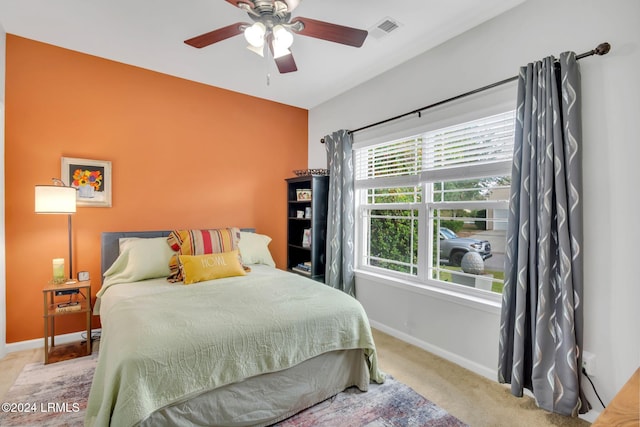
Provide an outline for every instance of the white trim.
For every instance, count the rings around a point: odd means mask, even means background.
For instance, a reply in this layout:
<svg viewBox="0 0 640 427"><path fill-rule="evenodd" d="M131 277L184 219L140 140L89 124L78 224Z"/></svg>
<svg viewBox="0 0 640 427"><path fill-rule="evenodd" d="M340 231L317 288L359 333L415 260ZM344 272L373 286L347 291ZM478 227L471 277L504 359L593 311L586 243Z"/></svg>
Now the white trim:
<svg viewBox="0 0 640 427"><path fill-rule="evenodd" d="M506 161L497 161L480 164L470 164L462 166L453 166L436 169L431 169L421 172L419 181L430 182L448 181L455 180L472 179L496 176L511 175L512 160Z"/></svg>
<svg viewBox="0 0 640 427"><path fill-rule="evenodd" d="M431 203L431 210L443 210L441 209L448 210L462 209L471 206L476 209L509 209L509 200L500 200L476 201L466 201L444 202L435 202Z"/></svg>
<svg viewBox="0 0 640 427"><path fill-rule="evenodd" d="M579 414L578 418L585 420L591 423L594 423L599 416L600 416L601 412L594 409L590 409L586 414ZM529 396L531 393L528 391L530 390L525 390Z"/></svg>
<svg viewBox="0 0 640 427"><path fill-rule="evenodd" d="M435 355L441 357L446 360L456 364L497 384L500 383L496 380L497 374L497 367L494 371L487 367L436 346L428 343L410 335L392 328L374 320L370 320L370 324L373 328L385 333ZM598 418L600 412L593 409L585 414L580 414L579 418L592 423ZM536 399L528 389L523 389L524 394L531 398Z"/></svg>
<svg viewBox="0 0 640 427"><path fill-rule="evenodd" d="M398 288L412 292L425 295L460 305L494 314L500 315L501 311L501 305L502 295L491 292L486 292L463 286L455 286L461 289L453 289L454 286L445 284L442 287L438 286L438 282L430 280L427 284L415 283L407 279L390 276L385 269L385 275L362 269L357 269L355 273L357 277L377 282L384 285Z"/></svg>
<svg viewBox="0 0 640 427"><path fill-rule="evenodd" d="M420 210L424 211L425 206L421 203L410 203L382 203L376 204L364 203L360 205L361 211L378 210Z"/></svg>
<svg viewBox="0 0 640 427"><path fill-rule="evenodd" d="M417 338L373 320L370 320L370 325L374 328L403 341L413 345L447 360L465 368L477 374L496 382L497 368L493 370L470 360L428 343Z"/></svg>
<svg viewBox="0 0 640 427"><path fill-rule="evenodd" d="M43 338L39 338L30 340L6 344L7 352L10 353L19 351L35 349L44 347L44 343ZM86 333L86 330L77 332L55 336L56 344L65 344L81 340L83 340L82 334ZM101 332L100 328L91 330L92 336L97 333Z"/></svg>
<svg viewBox="0 0 640 427"><path fill-rule="evenodd" d="M355 189L380 188L410 187L414 187L420 184L421 175L404 175L400 176L396 176L375 178L369 178L355 181L354 184Z"/></svg>

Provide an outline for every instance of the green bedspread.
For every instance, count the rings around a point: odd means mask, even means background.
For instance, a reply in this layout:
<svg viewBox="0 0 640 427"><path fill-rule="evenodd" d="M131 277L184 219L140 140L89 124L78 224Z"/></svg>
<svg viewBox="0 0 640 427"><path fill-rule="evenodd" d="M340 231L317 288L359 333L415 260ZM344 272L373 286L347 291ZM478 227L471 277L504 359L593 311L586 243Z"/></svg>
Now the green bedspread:
<svg viewBox="0 0 640 427"><path fill-rule="evenodd" d="M344 349L365 349L372 381L384 382L383 374L378 370L375 348L368 320L360 303L350 296L317 282L289 273L267 267L261 267L244 276L186 285L167 283L165 279L156 279L130 284L113 285L102 293L100 311L102 330L99 358L87 407L86 424L90 426L132 426L142 421L158 409L183 401L207 391L264 373L283 370L326 352Z"/></svg>

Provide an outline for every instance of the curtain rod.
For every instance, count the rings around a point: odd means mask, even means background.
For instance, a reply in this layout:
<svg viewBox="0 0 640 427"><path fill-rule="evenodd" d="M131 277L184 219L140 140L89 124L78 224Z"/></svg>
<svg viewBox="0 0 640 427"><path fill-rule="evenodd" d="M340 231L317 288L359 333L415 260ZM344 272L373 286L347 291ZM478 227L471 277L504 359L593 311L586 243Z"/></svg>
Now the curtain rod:
<svg viewBox="0 0 640 427"><path fill-rule="evenodd" d="M420 117L421 112L425 110L475 94L513 81L518 80L518 75L511 77L470 91L469 91L444 100L439 101L421 108L399 115L371 124L352 130L346 131L351 134L399 119L411 115L416 114ZM577 60L594 55L602 56L609 52L611 47L609 43L603 42L594 49L575 56ZM324 138L320 140L324 144Z"/></svg>

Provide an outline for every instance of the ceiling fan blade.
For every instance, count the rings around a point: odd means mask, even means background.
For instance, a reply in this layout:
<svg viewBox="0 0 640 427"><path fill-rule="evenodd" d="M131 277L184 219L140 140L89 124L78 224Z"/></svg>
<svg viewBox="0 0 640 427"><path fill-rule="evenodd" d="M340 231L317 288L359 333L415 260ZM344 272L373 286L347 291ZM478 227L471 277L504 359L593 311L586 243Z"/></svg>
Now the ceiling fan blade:
<svg viewBox="0 0 640 427"><path fill-rule="evenodd" d="M274 59L280 73L282 74L297 71L297 67L294 59L291 53L290 54L283 56Z"/></svg>
<svg viewBox="0 0 640 427"><path fill-rule="evenodd" d="M241 34L243 31L242 27L249 24L239 22L225 27L220 28L184 41L184 43L197 48L202 48L234 36Z"/></svg>
<svg viewBox="0 0 640 427"><path fill-rule="evenodd" d="M291 28L299 34L355 47L361 47L368 35L368 31L339 25L302 17L297 17L292 19L291 23L301 22L304 26L301 30L296 31L295 27Z"/></svg>

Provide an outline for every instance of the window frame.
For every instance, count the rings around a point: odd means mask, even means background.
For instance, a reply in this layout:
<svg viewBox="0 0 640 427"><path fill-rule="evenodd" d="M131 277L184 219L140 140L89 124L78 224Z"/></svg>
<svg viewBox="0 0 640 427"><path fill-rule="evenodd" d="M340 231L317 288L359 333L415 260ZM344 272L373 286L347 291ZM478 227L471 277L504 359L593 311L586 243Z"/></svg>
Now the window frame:
<svg viewBox="0 0 640 427"><path fill-rule="evenodd" d="M355 231L355 274L379 278L386 278L398 284L406 284L445 295L449 298L460 299L494 308L501 305L502 294L430 278L433 264L433 228L430 216L434 206L444 206L452 202L432 202L430 191L433 182L440 182L456 180L511 175L512 157L508 161L504 161L473 166L473 173L469 176L461 176L459 168L454 168L431 171L427 175L424 171L415 175L395 176L355 181L356 226ZM418 241L424 244L418 244L418 273L413 275L369 265L365 262L368 255L366 254L367 234L369 227L363 222L368 210L396 209L401 208L418 210ZM363 143L354 143L354 152L384 143L385 139L389 142L419 138L424 133L502 113L513 112L513 104L502 103L494 106L493 111L481 110L476 112L476 117L471 117L467 114L447 118L446 122L433 123L417 132L413 129L403 132L399 129L385 137L379 136ZM367 203L366 189L417 186L421 187L422 197L419 202L407 203L373 204ZM508 201L478 202L474 201L468 203L508 209Z"/></svg>

